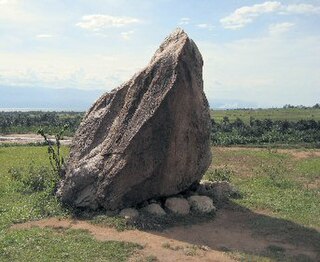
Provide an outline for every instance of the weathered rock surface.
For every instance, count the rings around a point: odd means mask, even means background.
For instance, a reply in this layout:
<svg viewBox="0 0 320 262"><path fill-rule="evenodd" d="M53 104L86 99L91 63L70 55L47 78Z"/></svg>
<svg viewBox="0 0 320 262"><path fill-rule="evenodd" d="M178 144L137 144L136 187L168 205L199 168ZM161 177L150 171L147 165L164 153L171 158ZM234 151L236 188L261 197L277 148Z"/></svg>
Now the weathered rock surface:
<svg viewBox="0 0 320 262"><path fill-rule="evenodd" d="M212 199L206 196L196 196L196 195L188 198L188 201L190 205L192 211L195 211L201 213L209 213L216 210L216 208L214 207Z"/></svg>
<svg viewBox="0 0 320 262"><path fill-rule="evenodd" d="M185 215L189 214L190 210L190 206L187 200L183 198L172 197L165 200L165 207L173 213L181 215Z"/></svg>
<svg viewBox="0 0 320 262"><path fill-rule="evenodd" d="M160 216L166 215L166 213L164 209L158 204L157 203L153 203L151 204L150 204L143 208L143 212L144 211L148 213L153 215Z"/></svg>
<svg viewBox="0 0 320 262"><path fill-rule="evenodd" d="M154 197L173 195L186 189L193 183L200 180L211 162L210 143L210 130L211 126L208 103L203 90L202 70L203 62L200 52L195 44L184 31L178 29L165 39L145 69L133 76L133 78L116 89L100 97L88 111L74 137L64 179L58 191L62 201L77 207L81 207L115 209L129 207Z"/></svg>

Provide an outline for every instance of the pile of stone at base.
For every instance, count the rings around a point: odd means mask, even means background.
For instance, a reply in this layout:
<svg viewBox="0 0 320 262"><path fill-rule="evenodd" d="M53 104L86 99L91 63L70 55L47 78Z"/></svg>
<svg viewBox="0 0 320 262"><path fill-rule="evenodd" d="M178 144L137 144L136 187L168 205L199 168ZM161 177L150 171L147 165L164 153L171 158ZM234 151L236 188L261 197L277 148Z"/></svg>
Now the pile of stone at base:
<svg viewBox="0 0 320 262"><path fill-rule="evenodd" d="M237 190L229 183L224 181L220 182L213 182L204 180L202 181L191 189L186 191L182 194L166 198L158 201L153 199L145 202L137 207L132 207L123 209L119 212L119 216L129 219L135 219L139 217L139 214L144 213L154 216L162 217L168 214L173 214L183 216L189 215L190 213L201 214L209 214L215 212L219 206L228 201L229 197L238 194Z"/></svg>

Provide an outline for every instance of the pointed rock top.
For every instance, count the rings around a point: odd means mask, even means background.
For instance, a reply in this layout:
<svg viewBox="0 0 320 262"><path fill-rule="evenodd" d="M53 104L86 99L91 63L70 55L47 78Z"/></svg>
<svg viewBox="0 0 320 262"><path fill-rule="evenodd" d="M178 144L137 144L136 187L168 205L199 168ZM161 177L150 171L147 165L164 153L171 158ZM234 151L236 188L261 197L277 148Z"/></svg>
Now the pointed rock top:
<svg viewBox="0 0 320 262"><path fill-rule="evenodd" d="M190 45L192 49L196 50L200 57L201 57L201 55L193 41L192 41L184 30L180 28L176 28L169 36L167 36L156 52L151 60L151 63L155 62L155 61L164 56L177 56L185 46L186 44Z"/></svg>
<svg viewBox="0 0 320 262"><path fill-rule="evenodd" d="M173 38L178 38L182 36L187 36L188 38L188 36L183 29L178 27L179 28L177 28L166 38L175 39Z"/></svg>

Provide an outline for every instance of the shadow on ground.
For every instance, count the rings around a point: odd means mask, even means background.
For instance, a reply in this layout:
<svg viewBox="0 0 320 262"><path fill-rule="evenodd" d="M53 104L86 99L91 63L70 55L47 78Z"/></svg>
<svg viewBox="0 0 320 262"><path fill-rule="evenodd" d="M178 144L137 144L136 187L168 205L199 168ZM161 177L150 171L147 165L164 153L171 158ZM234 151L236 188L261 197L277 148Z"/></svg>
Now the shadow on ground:
<svg viewBox="0 0 320 262"><path fill-rule="evenodd" d="M201 215L183 216L176 216L168 215L163 218L148 216L141 214L138 220L128 222L115 217L102 216L101 221L98 214L82 212L74 214L76 219L90 221L99 226L110 226L118 228L118 230L135 229L146 232L172 240L177 240L191 245L200 246L207 246L213 250L226 252L240 260L245 261L255 261L255 256L265 257L278 261L320 261L320 232L314 229L303 226L288 220L273 217L265 214L253 212L249 209L243 207L232 202L229 202L219 209L216 214L210 214L206 216Z"/></svg>
<svg viewBox="0 0 320 262"><path fill-rule="evenodd" d="M188 216L177 218L169 215L163 220L147 217L139 221L134 227L128 226L127 221L116 216L110 216L105 213L79 212L83 215L69 219L50 218L38 221L31 221L13 226L14 229L29 228L35 226L44 227L80 229L89 231L96 239L104 241L112 240L117 241L135 242L145 247L142 251L142 258L150 255L158 257L160 261L233 261L232 258L238 261L281 261L320 261L320 234L318 230L302 226L291 221L274 217L264 214L254 212L233 203L228 203L218 210L214 217L209 215L204 217ZM147 230L151 225L157 225L157 230ZM137 229L137 225L141 227L136 230L125 230L128 229ZM230 255L227 257L222 251ZM117 228L120 232L113 228Z"/></svg>
<svg viewBox="0 0 320 262"><path fill-rule="evenodd" d="M276 218L263 214L259 214L235 204L227 204L218 211L215 219L208 222L184 226L177 226L165 229L161 232L152 232L155 234L167 237L167 238L182 241L194 245L207 246L214 250L220 251L229 252L247 261L252 256L260 256L269 258L279 261L320 261L320 234L317 230L305 227L287 220Z"/></svg>

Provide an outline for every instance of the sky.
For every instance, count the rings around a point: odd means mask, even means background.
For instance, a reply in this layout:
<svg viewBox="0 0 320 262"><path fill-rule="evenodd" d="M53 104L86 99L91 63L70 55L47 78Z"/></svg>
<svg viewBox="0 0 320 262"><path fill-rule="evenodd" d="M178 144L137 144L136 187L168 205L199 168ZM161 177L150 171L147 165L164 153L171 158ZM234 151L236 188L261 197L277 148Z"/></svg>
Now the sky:
<svg viewBox="0 0 320 262"><path fill-rule="evenodd" d="M223 108L246 107L280 107L286 104L311 106L320 101L320 0L308 1L270 1L230 0L226 1L210 0L39 0L0 0L0 85L3 94L10 88L60 88L109 91L130 79L133 74L147 65L153 54L166 36L178 27L183 28L198 46L204 59L204 89L211 106Z"/></svg>

